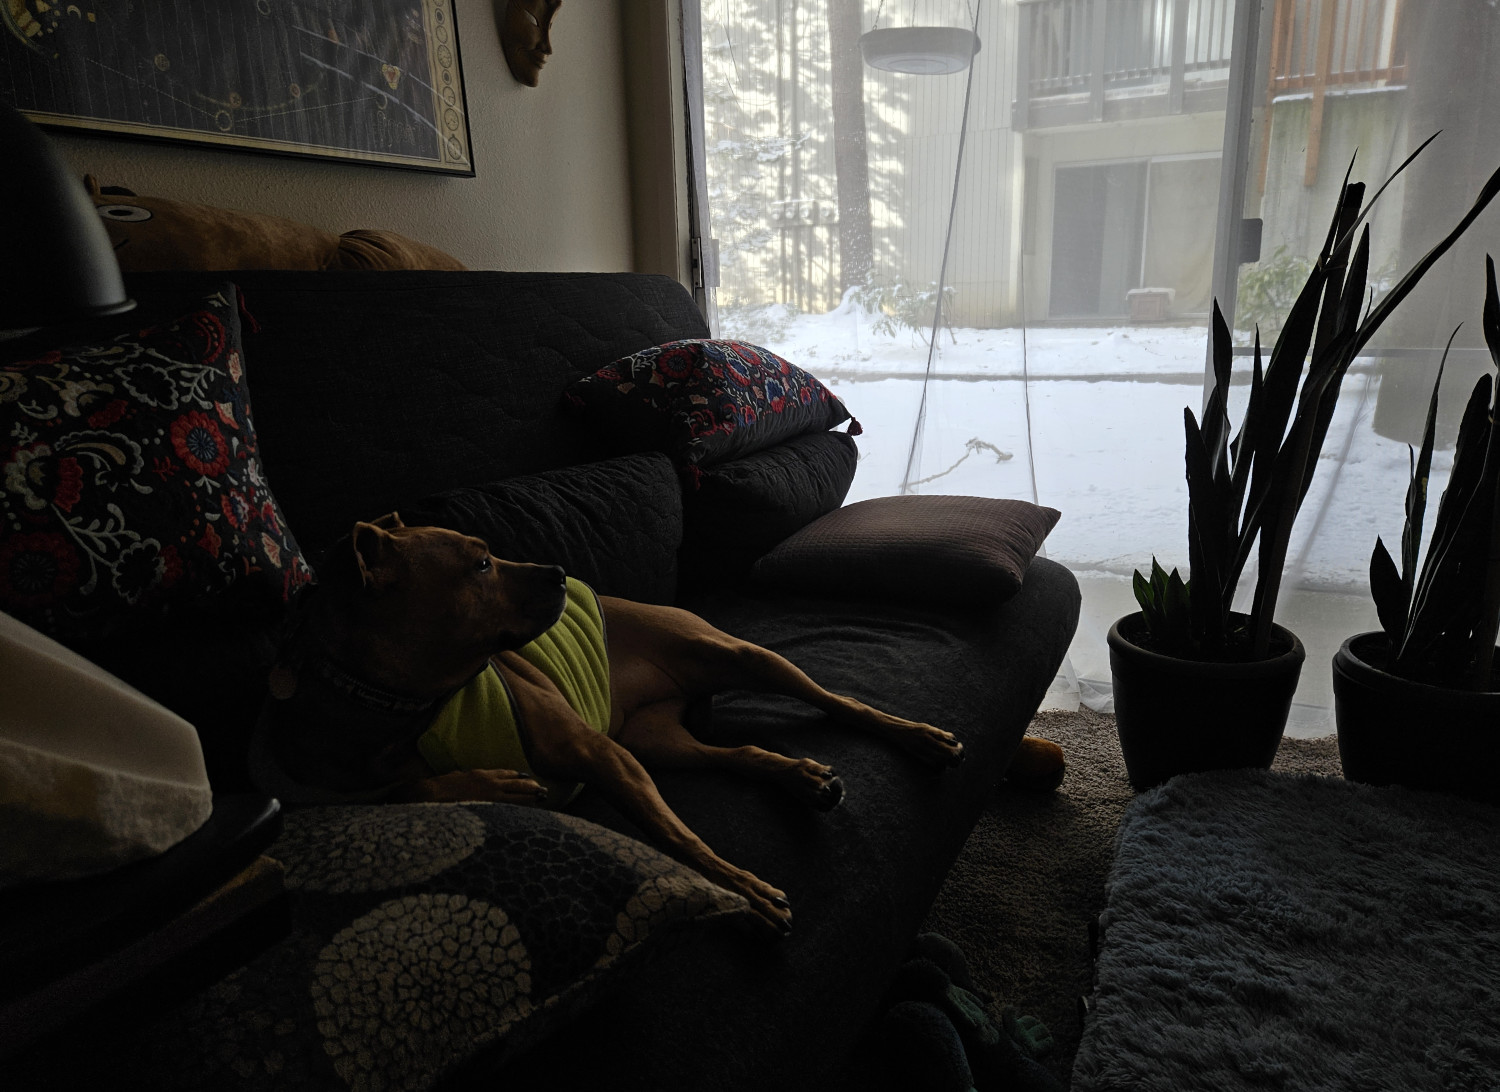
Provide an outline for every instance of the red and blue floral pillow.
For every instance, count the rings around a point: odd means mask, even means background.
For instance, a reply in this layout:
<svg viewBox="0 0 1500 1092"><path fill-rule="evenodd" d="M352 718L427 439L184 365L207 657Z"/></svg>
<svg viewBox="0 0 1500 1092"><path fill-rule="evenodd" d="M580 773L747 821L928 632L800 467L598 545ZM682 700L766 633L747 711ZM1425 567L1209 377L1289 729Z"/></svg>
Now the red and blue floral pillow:
<svg viewBox="0 0 1500 1092"><path fill-rule="evenodd" d="M687 469L745 455L806 433L826 431L847 420L851 435L861 431L841 401L812 375L764 348L737 341L687 339L645 349L616 361L569 386L565 399L613 434L619 445L629 450L662 450Z"/></svg>
<svg viewBox="0 0 1500 1092"><path fill-rule="evenodd" d="M127 334L101 344L61 349L0 366L0 609L64 641L103 637L124 622L236 586L256 588L280 602L313 577L265 480L245 386L238 291L227 283L178 320Z"/></svg>

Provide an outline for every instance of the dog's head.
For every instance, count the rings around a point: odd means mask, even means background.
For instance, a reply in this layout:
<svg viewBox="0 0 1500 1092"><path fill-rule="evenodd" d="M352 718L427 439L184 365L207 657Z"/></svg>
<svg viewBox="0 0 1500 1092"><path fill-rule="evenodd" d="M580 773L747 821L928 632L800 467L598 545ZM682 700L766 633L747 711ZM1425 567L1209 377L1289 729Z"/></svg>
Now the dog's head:
<svg viewBox="0 0 1500 1092"><path fill-rule="evenodd" d="M481 669L490 654L519 647L541 635L560 618L566 599L565 575L559 567L509 562L494 557L483 540L438 527L406 527L397 513L354 524L347 547L330 557L327 579L343 617L337 622L346 661L349 668L382 675L397 689L411 693L439 693L456 686Z"/></svg>

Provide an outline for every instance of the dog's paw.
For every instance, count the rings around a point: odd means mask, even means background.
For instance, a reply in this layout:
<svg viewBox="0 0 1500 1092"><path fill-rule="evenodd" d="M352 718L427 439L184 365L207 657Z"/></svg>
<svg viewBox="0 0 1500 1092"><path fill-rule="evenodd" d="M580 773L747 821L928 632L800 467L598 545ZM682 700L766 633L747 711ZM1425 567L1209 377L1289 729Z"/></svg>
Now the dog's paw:
<svg viewBox="0 0 1500 1092"><path fill-rule="evenodd" d="M909 722L907 728L897 740L908 752L920 759L940 768L954 767L961 764L967 757L962 743L951 733L923 723Z"/></svg>
<svg viewBox="0 0 1500 1092"><path fill-rule="evenodd" d="M1064 753L1058 744L1038 737L1028 736L1023 738L1007 770L1006 780L1013 788L1042 792L1052 792L1061 785L1066 771L1066 761Z"/></svg>
<svg viewBox="0 0 1500 1092"><path fill-rule="evenodd" d="M842 801L844 793L843 783L835 774L832 768L818 763L810 759L783 759L787 764L775 770L771 775L773 780L792 795L814 809L822 811L831 810Z"/></svg>
<svg viewBox="0 0 1500 1092"><path fill-rule="evenodd" d="M831 810L841 804L844 794L844 787L841 779L833 775L830 770L830 775L823 783L814 804L819 810Z"/></svg>
<svg viewBox="0 0 1500 1092"><path fill-rule="evenodd" d="M721 885L744 896L755 915L743 923L756 934L773 939L778 939L789 934L792 928L792 915L790 903L784 892L766 883L750 872L724 864L709 877Z"/></svg>
<svg viewBox="0 0 1500 1092"><path fill-rule="evenodd" d="M701 873L719 885L742 894L755 914L742 923L754 932L774 938L792 933L792 905L782 890L770 885L751 871L746 871L712 854L694 866Z"/></svg>

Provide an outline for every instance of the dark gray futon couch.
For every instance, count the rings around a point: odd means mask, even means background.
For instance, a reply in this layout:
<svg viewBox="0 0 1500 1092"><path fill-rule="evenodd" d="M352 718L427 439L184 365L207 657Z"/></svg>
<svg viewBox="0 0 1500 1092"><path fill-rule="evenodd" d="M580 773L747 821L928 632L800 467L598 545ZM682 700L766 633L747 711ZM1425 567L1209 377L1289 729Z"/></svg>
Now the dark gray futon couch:
<svg viewBox="0 0 1500 1092"><path fill-rule="evenodd" d="M584 792L565 820L508 806L420 805L289 811L285 851L295 919L294 935L109 1056L114 1087L149 1080L195 1087L421 1087L434 1082L511 1089L824 1089L845 1074L897 965L1062 660L1078 618L1079 592L1069 571L1040 557L1032 562L1018 593L1000 606L966 610L889 599L816 597L755 584L746 569L759 552L842 501L856 458L853 439L835 432L801 436L711 472L692 490L662 454L624 452L560 404L564 386L627 353L678 338L709 335L687 292L667 278L623 274L251 273L136 276L129 282L145 313L167 311L226 278L242 290L243 360L267 481L309 561L357 521L397 509L408 522L442 522L487 536L497 554L560 563L605 593L690 606L724 629L782 652L829 688L956 732L968 752L963 766L935 774L877 740L832 730L819 713L786 699L734 694L718 697L701 733L713 742L752 742L833 765L847 789L839 808L818 814L764 787L709 773L657 776L668 804L722 856L786 890L795 916L791 936L771 943L732 926L734 908L673 877L641 880L655 865L598 828L636 833L596 795ZM211 624L165 621L133 643L96 654L199 726L217 790L245 788L244 747L262 692L275 618L239 616L225 606ZM568 910L551 884L601 884L618 872L636 900L627 907L616 890L572 892ZM485 973L507 959L519 985L503 999ZM582 943L558 923L598 921L609 937ZM410 947L416 918L438 930L430 950ZM634 920L670 923L641 944ZM381 872L362 887L347 876Z"/></svg>

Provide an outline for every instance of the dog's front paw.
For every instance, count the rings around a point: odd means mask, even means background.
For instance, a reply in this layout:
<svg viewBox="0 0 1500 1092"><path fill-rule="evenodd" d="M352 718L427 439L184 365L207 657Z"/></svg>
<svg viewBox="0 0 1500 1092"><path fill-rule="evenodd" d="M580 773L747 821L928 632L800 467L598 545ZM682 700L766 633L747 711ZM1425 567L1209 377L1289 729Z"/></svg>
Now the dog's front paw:
<svg viewBox="0 0 1500 1092"><path fill-rule="evenodd" d="M785 937L792 932L792 914L789 900L780 891L756 880L755 883L767 893L750 898L751 904L768 929L768 933L775 938Z"/></svg>
<svg viewBox="0 0 1500 1092"><path fill-rule="evenodd" d="M964 747L954 734L924 723L908 722L908 729L900 735L899 741L906 750L918 758L940 768L954 767L961 764L966 758Z"/></svg>
<svg viewBox="0 0 1500 1092"><path fill-rule="evenodd" d="M786 759L776 756L785 764L774 769L771 776L774 781L808 806L821 811L831 810L842 801L844 794L844 785L831 768L809 759Z"/></svg>
<svg viewBox="0 0 1500 1092"><path fill-rule="evenodd" d="M818 791L815 801L815 806L820 810L831 810L836 807L842 802L844 795L844 787L841 779L831 773L823 782Z"/></svg>
<svg viewBox="0 0 1500 1092"><path fill-rule="evenodd" d="M761 935L776 939L788 935L792 928L792 916L790 904L784 892L766 883L751 873L726 865L726 871L712 877L715 881L745 897L755 915L749 923L753 930Z"/></svg>

